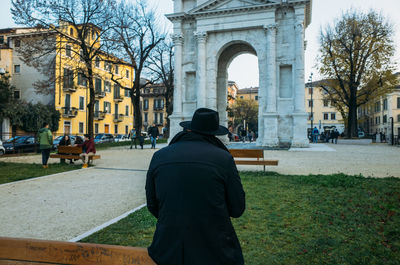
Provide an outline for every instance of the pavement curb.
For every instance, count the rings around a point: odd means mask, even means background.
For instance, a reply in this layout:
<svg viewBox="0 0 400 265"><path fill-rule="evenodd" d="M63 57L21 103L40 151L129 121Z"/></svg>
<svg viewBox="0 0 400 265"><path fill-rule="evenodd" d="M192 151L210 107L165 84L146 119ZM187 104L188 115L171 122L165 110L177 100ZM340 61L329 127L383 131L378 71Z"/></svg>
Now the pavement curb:
<svg viewBox="0 0 400 265"><path fill-rule="evenodd" d="M68 241L71 242L76 242L81 240L113 224L117 222L131 214L141 209L147 205L145 204L143 204L139 206L119 216L88 231Z"/></svg>

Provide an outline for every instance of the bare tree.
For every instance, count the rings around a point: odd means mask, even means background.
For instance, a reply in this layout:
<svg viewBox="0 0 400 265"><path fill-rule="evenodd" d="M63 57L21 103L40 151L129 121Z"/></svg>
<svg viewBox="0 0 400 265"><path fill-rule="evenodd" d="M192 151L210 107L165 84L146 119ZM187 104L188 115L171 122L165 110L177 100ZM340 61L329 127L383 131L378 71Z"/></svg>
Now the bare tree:
<svg viewBox="0 0 400 265"><path fill-rule="evenodd" d="M393 26L381 16L373 11L365 14L354 11L348 11L333 27L327 26L320 34L320 42L319 71L328 81L321 85L327 95L326 98L330 99L335 107L339 109L345 119L347 134L348 137L356 137L358 128L357 123L357 108L372 99L387 92L391 88L395 85L395 79L392 73L393 67L391 63L391 58L394 52L393 39Z"/></svg>
<svg viewBox="0 0 400 265"><path fill-rule="evenodd" d="M110 28L110 22L112 15L108 10L115 6L114 0L12 0L11 12L16 23L27 26L32 27L29 37L24 37L24 41L18 51L22 56L22 60L29 65L34 67L49 77L47 80L41 80L35 83L36 89L42 93L52 93L57 82L60 86L66 84L70 85L75 76L89 88L88 117L88 134L93 137L93 127L95 96L94 68L98 60L104 57L102 38ZM61 71L60 62L57 58L66 55L72 69Z"/></svg>
<svg viewBox="0 0 400 265"><path fill-rule="evenodd" d="M117 54L130 64L134 70L134 79L131 87L125 87L121 85L121 87L130 91L131 99L134 110L134 125L140 134L142 126L142 118L140 104L141 89L152 81L145 80L142 76L149 61L153 49L159 45L165 38L164 34L161 34L158 29L154 11L148 8L145 0L137 0L133 3L122 0L112 12L113 16L111 33L108 38L110 47ZM119 83L119 80L112 77L113 82Z"/></svg>
<svg viewBox="0 0 400 265"><path fill-rule="evenodd" d="M173 60L174 56L174 52L172 40L166 39L158 46L154 50L152 55L149 59L149 63L148 68L154 78L154 82L162 83L164 87L163 96L165 99L165 104L167 115L167 127L169 133L170 123L169 117L173 111L173 102L174 80L174 62Z"/></svg>

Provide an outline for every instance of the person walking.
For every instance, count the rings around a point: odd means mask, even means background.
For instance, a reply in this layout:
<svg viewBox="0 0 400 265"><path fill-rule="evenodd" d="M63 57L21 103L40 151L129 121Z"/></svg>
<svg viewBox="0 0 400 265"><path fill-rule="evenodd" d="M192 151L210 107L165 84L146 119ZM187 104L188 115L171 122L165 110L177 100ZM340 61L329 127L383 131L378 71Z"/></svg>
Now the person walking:
<svg viewBox="0 0 400 265"><path fill-rule="evenodd" d="M154 122L150 128L149 127L148 133L150 137L151 143L151 148L154 149L155 149L156 145L156 141L157 141L159 135L159 131Z"/></svg>
<svg viewBox="0 0 400 265"><path fill-rule="evenodd" d="M51 149L53 142L53 137L51 132L49 129L49 124L46 122L44 122L42 127L38 132L38 141L40 145L41 155L42 153L42 167L44 168L48 168L48 161L50 154Z"/></svg>
<svg viewBox="0 0 400 265"><path fill-rule="evenodd" d="M84 164L83 164L82 168L87 168L90 156L93 156L96 152L94 140L91 138L89 134L85 134L84 136L84 140L85 140L83 144L75 145L83 148L83 152L80 156Z"/></svg>
<svg viewBox="0 0 400 265"><path fill-rule="evenodd" d="M314 127L313 131L312 132L313 139L313 143L318 143L319 129L318 131L317 127Z"/></svg>
<svg viewBox="0 0 400 265"><path fill-rule="evenodd" d="M332 136L332 144L334 141L336 145L338 140L339 134L339 133L337 129L335 129Z"/></svg>
<svg viewBox="0 0 400 265"><path fill-rule="evenodd" d="M132 149L133 144L135 145L135 149L137 149L137 142L136 144L137 138L137 132L134 126L133 129L132 128L129 134L129 138L130 136L131 142L130 149Z"/></svg>
<svg viewBox="0 0 400 265"><path fill-rule="evenodd" d="M186 121L179 124L185 129L173 137L169 145L154 154L149 167L146 180L146 196L148 210L158 219L152 243L148 248L149 255L159 265L218 265L222 264L231 265L243 265L244 261L240 244L229 217L237 218L241 216L245 209L245 195L239 174L232 156L216 135L224 135L228 134L228 129L219 125L219 119L218 112L205 108L201 108L196 110L191 121Z"/></svg>

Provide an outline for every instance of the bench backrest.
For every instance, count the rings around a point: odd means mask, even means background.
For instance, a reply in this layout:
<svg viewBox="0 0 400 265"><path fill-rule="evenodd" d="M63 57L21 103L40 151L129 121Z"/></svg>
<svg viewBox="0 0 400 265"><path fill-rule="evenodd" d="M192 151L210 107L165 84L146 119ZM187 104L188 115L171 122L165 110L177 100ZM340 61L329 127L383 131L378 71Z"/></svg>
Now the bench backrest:
<svg viewBox="0 0 400 265"><path fill-rule="evenodd" d="M59 145L58 148L58 153L65 154L80 154L84 151L82 151L82 147L74 146L63 146Z"/></svg>
<svg viewBox="0 0 400 265"><path fill-rule="evenodd" d="M62 264L83 265L102 264L115 265L119 264L134 265L138 264L145 265L156 265L149 256L146 248L140 248L119 246L95 244L65 242L29 239L13 238L0 237L0 264L14 265L27 264Z"/></svg>
<svg viewBox="0 0 400 265"><path fill-rule="evenodd" d="M264 154L263 150L259 149L229 149L230 152L234 158L258 158L256 159L264 158Z"/></svg>

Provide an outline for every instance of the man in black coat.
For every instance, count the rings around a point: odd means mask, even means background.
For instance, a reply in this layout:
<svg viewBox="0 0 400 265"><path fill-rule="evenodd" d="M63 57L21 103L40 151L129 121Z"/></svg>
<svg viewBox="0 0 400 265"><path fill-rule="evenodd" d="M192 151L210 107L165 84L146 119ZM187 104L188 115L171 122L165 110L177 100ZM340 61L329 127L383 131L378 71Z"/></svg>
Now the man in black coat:
<svg viewBox="0 0 400 265"><path fill-rule="evenodd" d="M180 123L185 130L177 134L171 141L169 146L160 150L154 154L147 174L146 187L147 206L149 210L158 220L152 244L148 249L149 254L158 265L223 265L239 265L244 264L241 248L237 237L229 217L239 218L245 210L245 195L237 169L232 156L220 140L214 136L228 134L228 129L219 125L218 113L210 109L202 108L195 111L192 121Z"/></svg>

